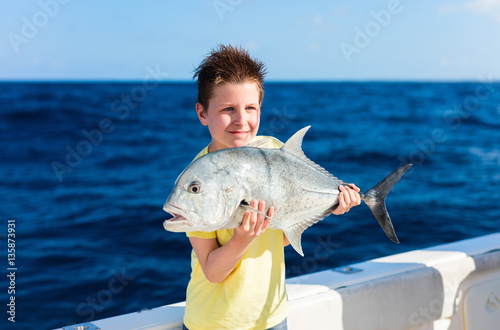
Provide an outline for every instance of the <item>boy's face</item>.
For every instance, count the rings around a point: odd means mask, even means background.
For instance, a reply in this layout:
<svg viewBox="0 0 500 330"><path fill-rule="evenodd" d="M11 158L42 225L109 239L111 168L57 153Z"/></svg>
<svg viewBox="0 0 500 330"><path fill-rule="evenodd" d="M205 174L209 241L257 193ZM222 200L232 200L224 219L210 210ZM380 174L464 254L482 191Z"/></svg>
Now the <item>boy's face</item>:
<svg viewBox="0 0 500 330"><path fill-rule="evenodd" d="M211 143L209 147L209 152L232 147L242 147L249 143L256 135L259 127L260 119L260 115L259 92L255 83L249 82L238 84L224 84L216 86L213 91L213 94L209 101L208 109L204 110L200 103L196 103L196 109L200 120L203 125L208 126L212 139Z"/></svg>

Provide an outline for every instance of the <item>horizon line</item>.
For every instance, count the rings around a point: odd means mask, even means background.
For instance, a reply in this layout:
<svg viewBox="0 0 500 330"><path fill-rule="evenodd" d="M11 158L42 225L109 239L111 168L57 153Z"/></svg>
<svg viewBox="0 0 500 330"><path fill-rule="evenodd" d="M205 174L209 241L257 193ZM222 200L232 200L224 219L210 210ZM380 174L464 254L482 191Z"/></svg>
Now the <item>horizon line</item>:
<svg viewBox="0 0 500 330"><path fill-rule="evenodd" d="M439 79L433 78L435 79L295 79L273 79L265 80L263 84L270 83L342 83L468 83L481 81L483 83L500 83L500 80L483 81L479 78L473 79L468 78L460 79ZM96 79L87 78L79 79L15 79L4 79L0 78L0 83L141 83L145 80L137 79L104 79L100 78ZM172 79L167 80L157 80L156 83L165 83L196 84L196 80Z"/></svg>

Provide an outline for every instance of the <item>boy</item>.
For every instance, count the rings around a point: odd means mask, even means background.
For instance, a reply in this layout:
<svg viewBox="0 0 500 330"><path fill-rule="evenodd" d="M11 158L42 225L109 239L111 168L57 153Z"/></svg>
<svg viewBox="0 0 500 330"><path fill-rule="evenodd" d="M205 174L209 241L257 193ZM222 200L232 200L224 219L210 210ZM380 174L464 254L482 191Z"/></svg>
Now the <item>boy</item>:
<svg viewBox="0 0 500 330"><path fill-rule="evenodd" d="M290 244L282 231L266 229L271 221L256 212L247 212L238 228L213 232L191 232L187 234L193 248L191 280L188 285L184 321L184 328L192 330L203 329L286 329L286 319L288 312L288 303L285 289L284 246ZM210 143L196 158L213 151L227 148L244 146L254 140L259 139L256 135L260 124L260 109L264 94L263 89L264 65L259 61L251 58L246 51L230 46L221 45L205 58L195 72L194 78L198 78L198 101L196 108L199 119L209 130L212 139ZM341 215L360 202L359 189L353 185L353 189L341 186L341 192L339 196L339 207L332 213ZM253 201L251 206L263 213L267 212L265 201ZM271 136L265 147L279 148L284 144ZM271 205L267 211L268 217L272 218L274 210Z"/></svg>

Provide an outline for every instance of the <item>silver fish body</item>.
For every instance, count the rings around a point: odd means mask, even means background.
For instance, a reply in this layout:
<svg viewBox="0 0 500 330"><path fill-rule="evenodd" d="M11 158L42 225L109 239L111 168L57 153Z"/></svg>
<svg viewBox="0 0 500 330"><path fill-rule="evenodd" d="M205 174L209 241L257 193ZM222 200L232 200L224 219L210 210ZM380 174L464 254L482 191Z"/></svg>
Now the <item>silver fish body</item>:
<svg viewBox="0 0 500 330"><path fill-rule="evenodd" d="M171 213L174 217L164 222L164 229L175 232L202 231L212 231L239 227L246 211L252 209L249 204L252 200L264 200L268 206L273 206L275 210L274 215L268 228L282 230L295 250L302 255L301 238L302 232L328 215L338 206L339 186L345 184L305 156L301 148L303 137L310 127L306 127L291 137L281 149L270 149L251 147L229 148L210 153L192 162L178 178L175 186L164 207L165 211ZM360 195L371 209L386 233L393 241L398 242L384 203L385 196L411 164L397 170L372 189Z"/></svg>

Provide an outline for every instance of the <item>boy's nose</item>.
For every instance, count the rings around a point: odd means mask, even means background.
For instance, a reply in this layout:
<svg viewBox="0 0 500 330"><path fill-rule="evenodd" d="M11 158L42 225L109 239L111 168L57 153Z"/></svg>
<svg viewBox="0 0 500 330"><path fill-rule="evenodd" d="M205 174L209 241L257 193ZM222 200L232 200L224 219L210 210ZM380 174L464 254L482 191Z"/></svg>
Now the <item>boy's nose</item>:
<svg viewBox="0 0 500 330"><path fill-rule="evenodd" d="M233 123L236 125L242 126L246 124L246 113L245 109L240 109L237 111L235 111L235 114L233 118Z"/></svg>

